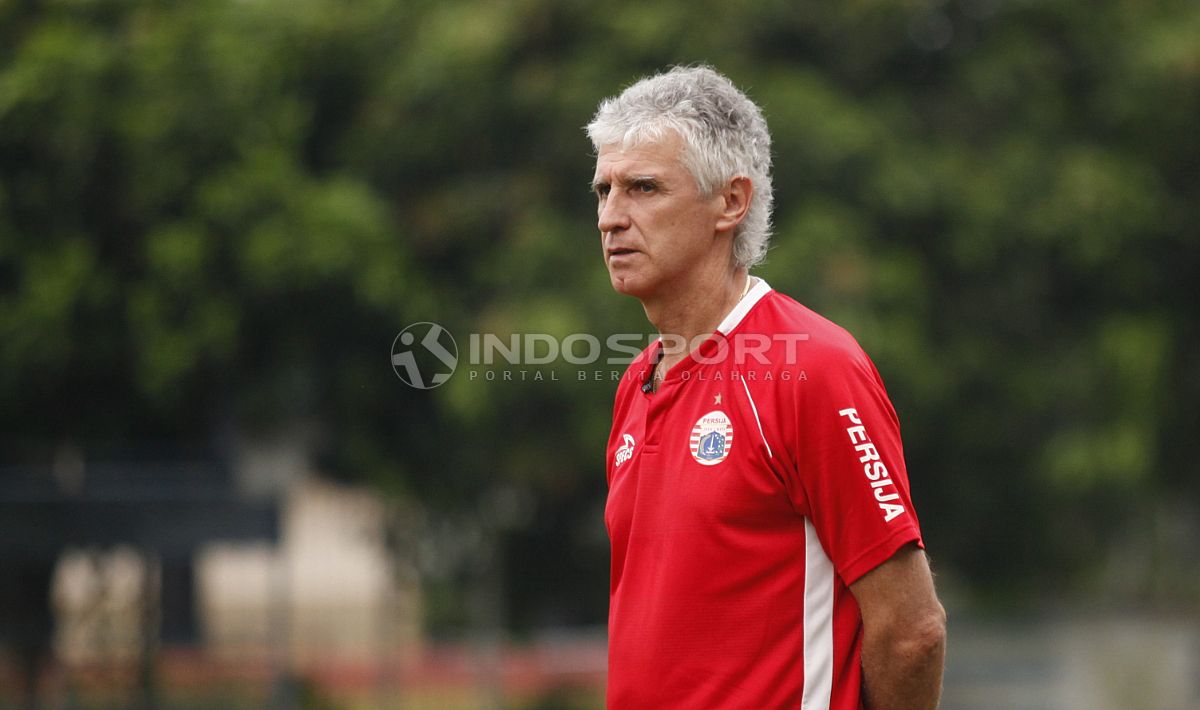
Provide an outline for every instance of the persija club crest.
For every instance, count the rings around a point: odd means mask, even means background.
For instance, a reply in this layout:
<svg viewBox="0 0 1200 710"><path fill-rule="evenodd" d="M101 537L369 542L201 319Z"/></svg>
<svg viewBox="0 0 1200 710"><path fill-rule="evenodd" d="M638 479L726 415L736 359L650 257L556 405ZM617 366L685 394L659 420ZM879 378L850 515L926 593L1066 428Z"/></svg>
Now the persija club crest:
<svg viewBox="0 0 1200 710"><path fill-rule="evenodd" d="M692 428L690 439L690 450L694 460L703 465L714 465L726 460L733 442L733 429L730 419L723 411L715 410L701 417Z"/></svg>

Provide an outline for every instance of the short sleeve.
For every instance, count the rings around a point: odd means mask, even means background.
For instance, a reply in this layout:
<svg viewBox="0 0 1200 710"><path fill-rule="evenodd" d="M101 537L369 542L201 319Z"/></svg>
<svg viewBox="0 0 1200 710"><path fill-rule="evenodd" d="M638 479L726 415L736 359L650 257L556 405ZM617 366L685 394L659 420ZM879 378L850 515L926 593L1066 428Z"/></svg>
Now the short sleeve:
<svg viewBox="0 0 1200 710"><path fill-rule="evenodd" d="M898 420L874 365L856 344L849 348L830 349L807 368L806 378L795 399L796 475L804 497L796 501L810 519L825 550L842 580L848 585L891 557L902 545L914 541L923 546L918 521L911 501Z"/></svg>

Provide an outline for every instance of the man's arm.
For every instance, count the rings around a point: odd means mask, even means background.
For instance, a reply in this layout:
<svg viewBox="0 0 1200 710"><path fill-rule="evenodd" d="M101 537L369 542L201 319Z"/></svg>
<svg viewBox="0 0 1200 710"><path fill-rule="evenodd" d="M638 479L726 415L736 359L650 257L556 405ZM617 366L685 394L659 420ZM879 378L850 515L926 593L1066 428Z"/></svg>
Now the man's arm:
<svg viewBox="0 0 1200 710"><path fill-rule="evenodd" d="M924 552L912 543L900 549L895 555L856 581L850 588L860 607L863 623L862 659L866 705L871 710L932 710L938 706L941 691L946 639L946 614L934 591L932 575Z"/></svg>

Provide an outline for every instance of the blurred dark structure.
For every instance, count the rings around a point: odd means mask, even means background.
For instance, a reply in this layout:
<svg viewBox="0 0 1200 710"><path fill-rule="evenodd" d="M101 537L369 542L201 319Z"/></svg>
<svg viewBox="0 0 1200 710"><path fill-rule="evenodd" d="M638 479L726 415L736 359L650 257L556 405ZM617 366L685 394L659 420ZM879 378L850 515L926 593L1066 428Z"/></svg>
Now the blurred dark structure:
<svg viewBox="0 0 1200 710"><path fill-rule="evenodd" d="M68 547L94 550L126 545L136 548L158 575L147 574L142 591L142 643L139 679L141 707L155 707L154 680L155 652L159 643L191 643L197 640L193 558L197 549L210 541L260 540L277 541L279 533L279 505L276 499L250 499L239 491L227 466L206 462L106 463L85 465L81 458L70 457L44 469L13 467L0 468L0 568L6 571L0 578L0 637L17 655L23 677L25 707L38 708L38 681L52 655L53 615L50 596L58 556Z"/></svg>

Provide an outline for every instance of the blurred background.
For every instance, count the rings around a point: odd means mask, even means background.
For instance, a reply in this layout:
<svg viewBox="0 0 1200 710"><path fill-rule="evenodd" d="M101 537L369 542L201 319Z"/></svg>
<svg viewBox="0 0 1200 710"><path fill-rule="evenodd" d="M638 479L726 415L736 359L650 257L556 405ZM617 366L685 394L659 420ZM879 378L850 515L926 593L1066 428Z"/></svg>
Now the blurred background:
<svg viewBox="0 0 1200 710"><path fill-rule="evenodd" d="M672 63L711 62L763 106L775 139L776 237L760 277L851 330L876 361L900 415L914 497L951 619L945 709L1200 709L1200 361L1200 5L1191 0L854 0L847 2L657 2L614 6L546 0L0 0L0 708L600 708L603 699L608 566L603 455L618 364L472 358L470 334L517 335L651 333L638 303L612 294L598 250L586 124L600 99ZM390 363L400 332L417 323L459 347L455 375L435 388L409 387Z"/></svg>

